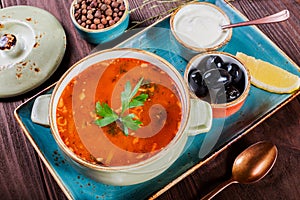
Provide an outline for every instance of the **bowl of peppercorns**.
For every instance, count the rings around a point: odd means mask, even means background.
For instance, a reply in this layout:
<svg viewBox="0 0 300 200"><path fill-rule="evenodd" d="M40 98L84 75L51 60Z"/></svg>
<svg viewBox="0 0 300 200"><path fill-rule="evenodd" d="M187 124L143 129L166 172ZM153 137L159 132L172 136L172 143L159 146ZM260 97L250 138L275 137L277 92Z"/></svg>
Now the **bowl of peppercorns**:
<svg viewBox="0 0 300 200"><path fill-rule="evenodd" d="M208 102L211 104L214 118L220 118L227 117L237 112L243 105L249 93L250 87L250 76L249 72L242 62L238 60L235 56L225 52L218 52L208 52L196 55L191 59L187 65L184 77L192 96L199 98Z"/></svg>
<svg viewBox="0 0 300 200"><path fill-rule="evenodd" d="M107 42L116 38L122 34L127 28L129 23L129 4L127 0L75 0L71 5L70 11L70 15L73 23L75 27L82 37L90 43L97 44Z"/></svg>

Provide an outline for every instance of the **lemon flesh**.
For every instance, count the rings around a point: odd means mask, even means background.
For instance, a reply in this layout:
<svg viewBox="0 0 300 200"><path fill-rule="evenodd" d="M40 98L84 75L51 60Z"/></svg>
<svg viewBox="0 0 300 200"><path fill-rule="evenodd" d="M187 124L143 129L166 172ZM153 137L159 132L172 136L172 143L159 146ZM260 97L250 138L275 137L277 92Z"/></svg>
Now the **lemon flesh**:
<svg viewBox="0 0 300 200"><path fill-rule="evenodd" d="M244 63L245 67L249 70L251 77L251 83L255 86L270 92L277 93L291 93L299 89L300 85L300 78L297 76L277 66L271 64L265 61L260 60L237 51L236 57Z"/></svg>

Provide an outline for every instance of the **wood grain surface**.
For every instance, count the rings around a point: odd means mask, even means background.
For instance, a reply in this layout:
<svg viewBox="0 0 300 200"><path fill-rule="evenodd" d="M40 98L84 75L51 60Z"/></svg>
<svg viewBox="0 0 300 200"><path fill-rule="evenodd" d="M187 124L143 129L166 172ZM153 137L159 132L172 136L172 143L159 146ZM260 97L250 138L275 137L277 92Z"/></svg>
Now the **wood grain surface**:
<svg viewBox="0 0 300 200"><path fill-rule="evenodd" d="M161 195L157 199L199 199L220 183L230 177L232 163L236 155L249 145L261 140L267 140L275 143L279 151L278 159L270 173L263 179L256 183L247 185L237 184L231 185L213 199L288 199L295 200L300 198L300 100L298 96L252 131L233 144L214 159ZM3 8L16 5L26 5L35 6L47 10L57 18L63 26L67 35L67 49L63 61L53 76L41 86L23 95L14 98L0 99L0 199L58 199L67 199L36 153L13 116L14 109L27 99L46 87L58 80L61 75L73 64L88 54L96 46L86 43L76 32L71 22L69 15L70 0L0 0L0 7ZM250 19L266 16L284 9L289 9L291 16L288 22L263 25L259 25L260 29L299 66L300 62L300 4L298 0L236 0L230 2L242 13ZM158 18L147 20L153 16L162 15L179 4L179 2L166 1L157 7L146 6L131 13L130 18L132 27L135 21L147 21L138 25L140 27L148 26ZM129 0L131 9L142 6L143 0Z"/></svg>

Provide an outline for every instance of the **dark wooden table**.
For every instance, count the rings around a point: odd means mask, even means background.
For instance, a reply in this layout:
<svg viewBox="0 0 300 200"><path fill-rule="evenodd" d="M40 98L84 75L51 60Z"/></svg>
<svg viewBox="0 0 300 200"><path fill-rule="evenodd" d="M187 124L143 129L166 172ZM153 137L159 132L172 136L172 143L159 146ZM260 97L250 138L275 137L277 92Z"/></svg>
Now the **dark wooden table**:
<svg viewBox="0 0 300 200"><path fill-rule="evenodd" d="M255 184L245 185L238 184L232 185L214 198L217 199L300 199L300 97L298 96L253 130L232 145L215 158L160 196L159 199L198 199L230 176L231 166L235 156L249 145L261 140L267 140L277 145L279 153L275 166L265 178ZM71 0L58 1L54 0L0 0L0 8L17 5L30 5L44 9L56 16L63 26L67 35L68 44L65 56L59 68L49 80L38 88L24 95L17 97L5 99L0 99L0 199L67 199L44 165L23 133L13 115L14 108L47 86L57 81L64 71L74 63L88 54L95 47L82 40L75 31L69 17L69 8ZM261 17L285 9L289 9L291 16L287 22L276 24L260 25L259 28L293 60L299 67L300 63L300 4L299 0L236 0L231 2L238 10L250 19ZM163 3L154 9L148 9L138 10L131 14L131 21L142 21L170 9L180 3ZM142 5L143 0L129 0L131 8ZM154 23L155 19L139 25L144 26Z"/></svg>

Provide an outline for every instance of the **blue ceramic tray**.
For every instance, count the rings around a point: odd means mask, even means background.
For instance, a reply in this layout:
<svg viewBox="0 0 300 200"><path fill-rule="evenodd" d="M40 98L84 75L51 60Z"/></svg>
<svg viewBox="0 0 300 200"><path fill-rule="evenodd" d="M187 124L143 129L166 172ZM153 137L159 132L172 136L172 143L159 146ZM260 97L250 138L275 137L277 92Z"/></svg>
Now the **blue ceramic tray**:
<svg viewBox="0 0 300 200"><path fill-rule="evenodd" d="M158 196L183 178L187 176L206 162L225 149L226 147L251 130L256 126L298 95L300 91L293 94L286 94L280 95L267 92L259 89L252 86L248 97L243 107L235 114L227 118L213 120L213 126L210 132L193 137L190 137L184 151L177 161L165 172L159 176L153 179L143 183L131 186L111 186L96 182L76 172L69 163L59 149L49 129L33 123L30 118L32 106L35 99L38 95L45 93L51 93L54 86L51 86L18 107L15 111L15 116L22 127L26 135L41 158L55 179L69 199L103 199L107 200L130 199L140 199L154 198ZM267 61L283 68L299 76L300 72L299 67L294 63L260 31L255 27L241 27L233 30L233 36L230 42L224 51L234 54L239 51L243 52L247 54ZM136 34L132 37L121 43L116 47L129 47L138 48L153 52L167 60L176 67L179 71L183 75L187 61L176 53L177 50L170 32L169 21L169 16L168 16L152 26ZM239 12L226 2L219 0L211 2L222 8L228 15L232 22L244 21L245 19Z"/></svg>

